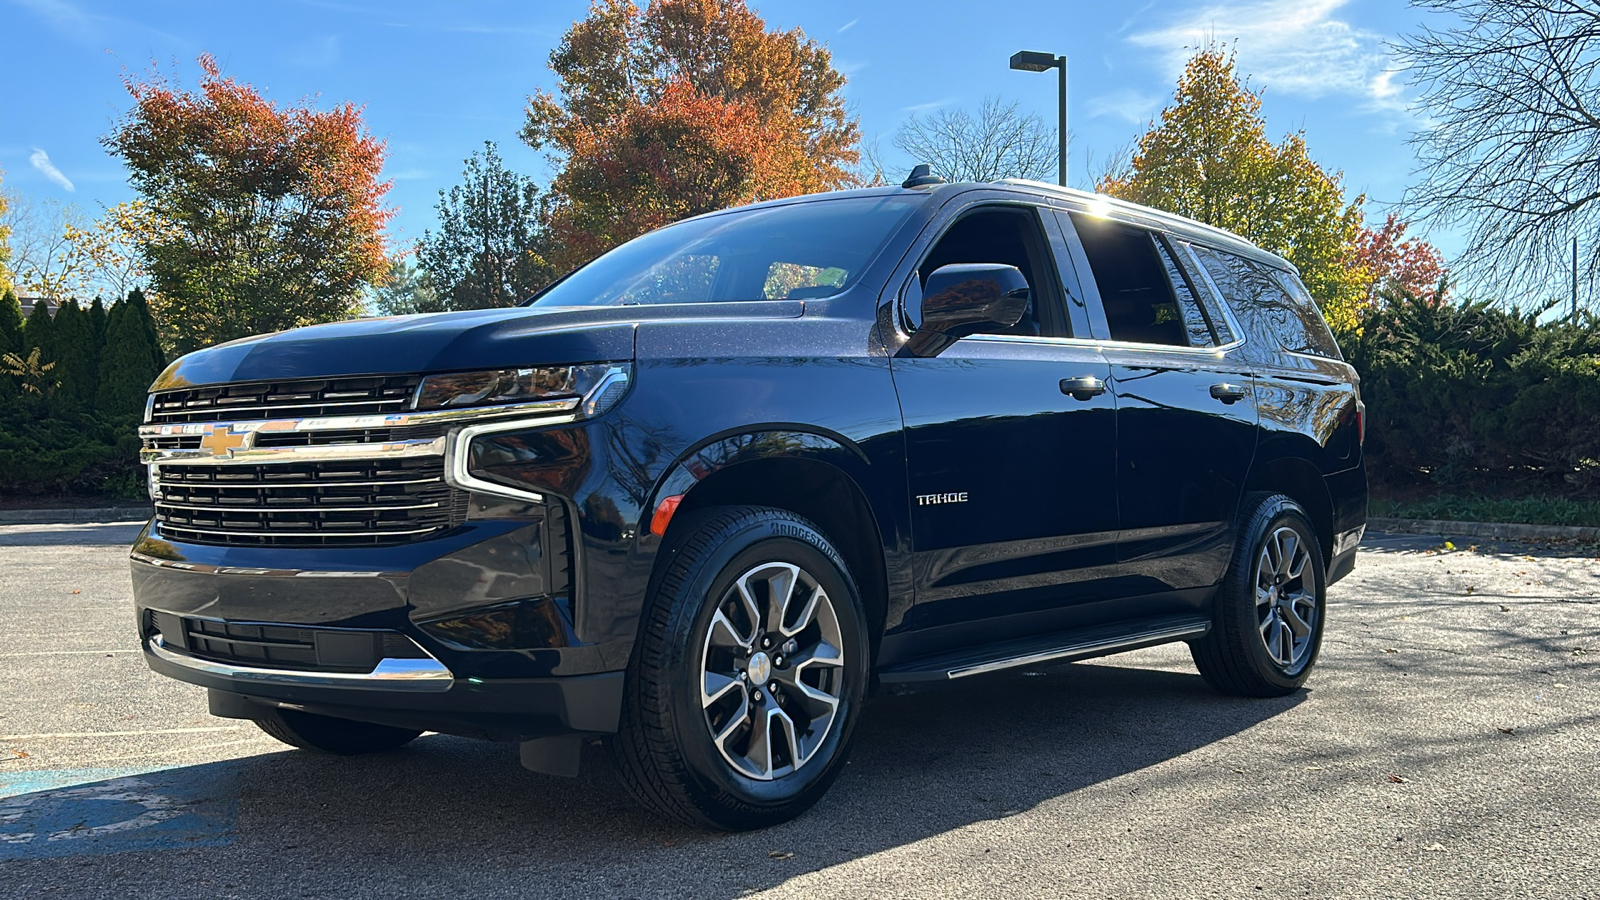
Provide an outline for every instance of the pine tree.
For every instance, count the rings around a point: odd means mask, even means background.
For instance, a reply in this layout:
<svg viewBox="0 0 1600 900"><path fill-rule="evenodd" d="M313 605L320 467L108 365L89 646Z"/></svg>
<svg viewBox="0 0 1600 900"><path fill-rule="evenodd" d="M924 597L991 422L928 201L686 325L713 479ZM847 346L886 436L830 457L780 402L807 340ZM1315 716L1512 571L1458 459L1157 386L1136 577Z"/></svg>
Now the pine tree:
<svg viewBox="0 0 1600 900"><path fill-rule="evenodd" d="M48 302L40 297L27 318L23 333L23 356L35 349L40 349L44 362L49 362L52 350L51 343L51 335L53 322L48 307Z"/></svg>
<svg viewBox="0 0 1600 900"><path fill-rule="evenodd" d="M11 352L19 352L24 347L23 324L19 301L14 291L8 288L0 293L0 353Z"/></svg>
<svg viewBox="0 0 1600 900"><path fill-rule="evenodd" d="M107 324L107 313L106 308L101 298L97 296L87 310L87 315L90 326L97 369L100 355L104 348ZM0 312L1 317L4 312Z"/></svg>
<svg viewBox="0 0 1600 900"><path fill-rule="evenodd" d="M51 343L55 365L60 387L56 395L57 403L66 408L84 408L94 405L98 378L97 362L89 313L81 309L76 300L65 301L57 312L52 327Z"/></svg>
<svg viewBox="0 0 1600 900"><path fill-rule="evenodd" d="M134 300L135 291L130 293L129 301L115 304L108 314L105 349L102 353L95 406L103 413L114 416L138 414L143 410L149 386L161 371L159 347L154 346L148 312L141 298Z"/></svg>
<svg viewBox="0 0 1600 900"><path fill-rule="evenodd" d="M0 292L0 356L9 353L23 355L25 341L23 333L23 321L20 310L20 304L14 291L8 287ZM0 369L0 403L15 397L19 387L15 379Z"/></svg>
<svg viewBox="0 0 1600 900"><path fill-rule="evenodd" d="M166 366L166 358L153 316L143 290L135 287L126 297L126 303L145 333L147 341L152 353L152 359L158 372Z"/></svg>

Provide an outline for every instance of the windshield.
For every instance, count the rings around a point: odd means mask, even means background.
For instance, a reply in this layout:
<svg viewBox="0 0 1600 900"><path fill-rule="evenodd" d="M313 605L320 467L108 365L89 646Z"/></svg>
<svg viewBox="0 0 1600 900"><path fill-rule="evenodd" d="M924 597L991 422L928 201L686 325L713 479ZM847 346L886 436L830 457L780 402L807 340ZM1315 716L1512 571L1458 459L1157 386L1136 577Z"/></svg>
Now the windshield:
<svg viewBox="0 0 1600 900"><path fill-rule="evenodd" d="M857 197L797 203L735 212L687 221L648 233L609 252L568 276L537 299L539 306L605 306L818 298L832 296L850 287L895 229L924 197L920 194L879 197Z"/></svg>

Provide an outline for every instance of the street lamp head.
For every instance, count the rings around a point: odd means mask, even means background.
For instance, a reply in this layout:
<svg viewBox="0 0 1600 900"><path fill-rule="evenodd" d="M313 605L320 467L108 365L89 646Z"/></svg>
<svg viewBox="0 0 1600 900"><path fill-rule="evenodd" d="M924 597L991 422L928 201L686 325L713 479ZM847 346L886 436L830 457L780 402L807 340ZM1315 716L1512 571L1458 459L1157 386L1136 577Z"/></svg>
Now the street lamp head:
<svg viewBox="0 0 1600 900"><path fill-rule="evenodd" d="M1058 67L1060 63L1055 55L1048 53L1033 51L1020 51L1011 56L1009 68L1015 70L1041 72Z"/></svg>

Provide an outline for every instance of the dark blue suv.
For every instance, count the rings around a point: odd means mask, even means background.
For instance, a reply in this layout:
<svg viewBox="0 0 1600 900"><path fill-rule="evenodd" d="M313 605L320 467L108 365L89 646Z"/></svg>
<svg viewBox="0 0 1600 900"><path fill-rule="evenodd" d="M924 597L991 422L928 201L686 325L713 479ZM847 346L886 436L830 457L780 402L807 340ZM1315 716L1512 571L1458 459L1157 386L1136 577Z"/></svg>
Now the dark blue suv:
<svg viewBox="0 0 1600 900"><path fill-rule="evenodd" d="M1213 227L1101 197L1034 183L913 183L791 199L703 215L642 236L572 273L520 308L346 321L225 344L178 359L153 386L142 438L157 513L132 550L138 629L152 669L207 688L213 714L252 719L286 743L342 754L395 749L426 730L518 743L530 769L571 774L585 741L607 734L629 788L651 808L698 825L741 830L786 820L814 803L840 771L864 697L877 688L926 686L1000 670L1185 640L1204 679L1224 693L1268 697L1298 690L1319 655L1327 586L1351 571L1367 513L1358 383L1292 266Z"/></svg>

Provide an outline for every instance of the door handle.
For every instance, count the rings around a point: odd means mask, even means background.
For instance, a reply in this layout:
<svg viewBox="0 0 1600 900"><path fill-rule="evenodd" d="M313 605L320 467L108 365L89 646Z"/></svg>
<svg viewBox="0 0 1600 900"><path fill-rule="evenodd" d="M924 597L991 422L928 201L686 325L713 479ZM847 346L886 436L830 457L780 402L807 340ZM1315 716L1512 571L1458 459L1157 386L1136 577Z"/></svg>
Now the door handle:
<svg viewBox="0 0 1600 900"><path fill-rule="evenodd" d="M1061 392L1081 401L1085 401L1106 392L1106 384L1102 379L1091 375L1086 375L1063 379L1059 383Z"/></svg>
<svg viewBox="0 0 1600 900"><path fill-rule="evenodd" d="M1221 401L1225 404L1231 404L1244 398L1247 390L1241 386L1225 382L1211 385L1209 393L1212 397Z"/></svg>

